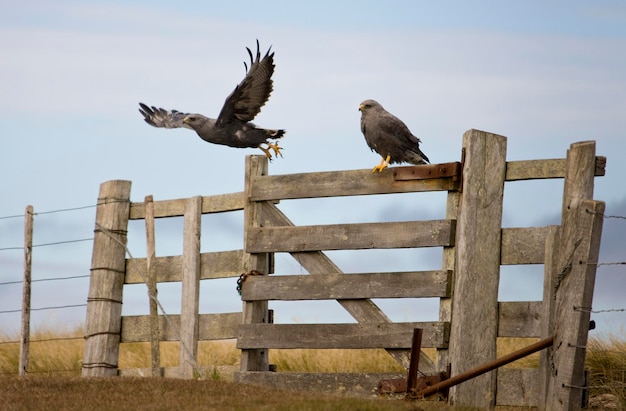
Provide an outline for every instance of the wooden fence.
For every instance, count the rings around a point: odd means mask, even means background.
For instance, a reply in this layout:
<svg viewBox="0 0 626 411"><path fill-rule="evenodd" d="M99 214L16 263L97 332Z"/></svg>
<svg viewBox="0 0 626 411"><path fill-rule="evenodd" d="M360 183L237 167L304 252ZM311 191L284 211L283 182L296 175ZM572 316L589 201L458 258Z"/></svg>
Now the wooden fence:
<svg viewBox="0 0 626 411"><path fill-rule="evenodd" d="M241 368L235 377L240 382L298 388L316 388L348 392L370 392L381 379L394 376L374 374L270 372L268 349L313 348L383 348L406 369L414 327L424 329L422 347L437 348L436 362L422 355L420 370L429 375L451 364L453 376L496 358L497 337L545 338L555 335L554 347L544 351L539 369L501 368L452 388L449 402L469 406L519 405L556 410L581 408L585 349L605 203L593 200L594 176L604 175L604 158L595 156L595 141L572 144L565 159L518 161L506 162L506 137L471 129L463 137L462 162L391 168L379 174L364 170L270 176L265 156L247 156L244 193L166 201L131 203L129 181L112 181L102 184L97 215L88 306L83 376L117 375L119 342L181 340L180 367L163 370L153 361L152 374L192 378L198 370L194 368L198 340L236 338L241 352ZM444 220L295 226L277 205L279 200L417 192L447 191L446 215ZM506 228L501 227L505 182L564 177L562 221L560 226ZM443 247L441 270L429 271L353 273L345 276L323 251L329 250L414 248ZM288 253L307 271L306 275L248 276L242 286L243 313L198 315L199 280L232 277L255 270L263 274L273 273L273 253ZM120 316L123 284L182 281L183 304L180 316ZM272 324L267 302L274 300L336 300L358 323L354 324ZM244 209L244 250L200 254L200 214ZM545 264L544 301L497 302L500 265ZM434 298L439 298L439 321L395 323L373 302L373 298ZM150 229L154 218L184 216L183 256L156 257L150 251ZM147 219L148 258L126 260L124 248L128 219Z"/></svg>

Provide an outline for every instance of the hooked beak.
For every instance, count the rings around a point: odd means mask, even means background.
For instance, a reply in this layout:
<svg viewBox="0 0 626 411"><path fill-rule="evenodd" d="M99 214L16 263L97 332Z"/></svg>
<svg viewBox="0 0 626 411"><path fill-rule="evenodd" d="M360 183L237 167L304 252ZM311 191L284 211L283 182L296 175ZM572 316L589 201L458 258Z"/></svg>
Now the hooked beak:
<svg viewBox="0 0 626 411"><path fill-rule="evenodd" d="M364 104L360 104L358 109L359 111L363 111L364 106L362 105Z"/></svg>

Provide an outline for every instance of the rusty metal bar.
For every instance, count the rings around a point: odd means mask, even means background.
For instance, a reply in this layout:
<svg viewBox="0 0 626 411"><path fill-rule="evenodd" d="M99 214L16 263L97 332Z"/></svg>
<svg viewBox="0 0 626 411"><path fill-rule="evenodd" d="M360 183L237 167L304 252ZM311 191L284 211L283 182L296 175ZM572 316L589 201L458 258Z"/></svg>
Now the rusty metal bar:
<svg viewBox="0 0 626 411"><path fill-rule="evenodd" d="M420 391L415 394L415 398L421 398L429 396L459 384L512 362L549 347L554 343L554 335L536 343L489 362L443 381Z"/></svg>
<svg viewBox="0 0 626 411"><path fill-rule="evenodd" d="M415 392L417 388L418 375L419 369L419 363L421 351L421 345L422 341L423 329L419 328L415 328L413 331L412 344L410 362L407 381L407 393Z"/></svg>
<svg viewBox="0 0 626 411"><path fill-rule="evenodd" d="M450 163L433 164L425 165L396 167L392 168L394 180L399 181L416 180L442 178L447 177L459 177L461 174L461 162L452 162Z"/></svg>

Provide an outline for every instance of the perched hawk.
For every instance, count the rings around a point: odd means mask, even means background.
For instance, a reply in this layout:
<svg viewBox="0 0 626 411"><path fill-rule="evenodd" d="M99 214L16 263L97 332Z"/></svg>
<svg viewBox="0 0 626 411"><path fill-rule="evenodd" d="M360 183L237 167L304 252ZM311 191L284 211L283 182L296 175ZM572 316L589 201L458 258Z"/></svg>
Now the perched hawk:
<svg viewBox="0 0 626 411"><path fill-rule="evenodd" d="M255 59L250 49L246 48L250 57L250 67L244 62L246 70L246 76L226 99L220 113L216 119L208 118L200 114L183 113L176 110L170 111L141 103L139 110L147 123L155 127L168 128L178 128L183 127L193 129L204 140L211 143L225 145L238 148L260 148L271 161L272 157L270 149L274 152L275 156L282 155L278 143L271 143L270 139L279 139L285 134L285 130L262 129L251 122L267 101L273 89L273 82L271 78L275 67L273 60L274 52L270 53L271 47L262 59L259 50L259 43L257 39L257 50Z"/></svg>
<svg viewBox="0 0 626 411"><path fill-rule="evenodd" d="M429 159L419 148L420 140L412 134L404 122L385 110L377 101L369 99L362 102L359 107L361 114L361 130L369 147L383 157L380 163L371 170L380 172L390 164L407 162L418 165L429 163Z"/></svg>

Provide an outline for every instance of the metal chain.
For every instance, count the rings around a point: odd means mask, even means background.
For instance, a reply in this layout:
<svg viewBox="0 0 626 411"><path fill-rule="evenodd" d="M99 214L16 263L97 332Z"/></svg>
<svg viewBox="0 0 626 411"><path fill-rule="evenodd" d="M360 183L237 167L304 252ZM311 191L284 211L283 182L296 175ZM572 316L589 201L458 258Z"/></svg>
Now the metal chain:
<svg viewBox="0 0 626 411"><path fill-rule="evenodd" d="M241 274L238 280L237 281L237 288L236 286L237 291L240 296L242 295L242 286L246 279L250 276L254 276L265 275L256 270L251 270L250 272Z"/></svg>

